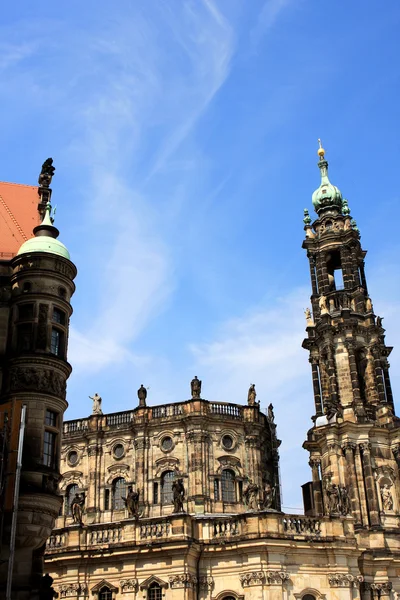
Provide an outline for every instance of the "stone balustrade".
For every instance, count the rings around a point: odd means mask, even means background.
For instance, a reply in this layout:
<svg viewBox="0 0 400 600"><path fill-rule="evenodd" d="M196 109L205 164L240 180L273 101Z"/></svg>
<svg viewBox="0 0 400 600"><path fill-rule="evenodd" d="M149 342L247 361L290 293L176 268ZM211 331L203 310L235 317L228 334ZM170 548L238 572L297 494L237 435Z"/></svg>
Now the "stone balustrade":
<svg viewBox="0 0 400 600"><path fill-rule="evenodd" d="M87 431L123 429L128 429L133 425L138 425L152 420L165 419L174 419L190 415L199 415L220 417L226 419L258 422L267 417L260 412L258 405L245 407L236 404L223 402L212 402L201 399L193 399L185 402L149 407L138 407L137 409L104 415L92 415L87 418L68 421L64 422L63 429L64 439L84 435Z"/></svg>
<svg viewBox="0 0 400 600"><path fill-rule="evenodd" d="M326 517L316 518L299 515L289 515L280 513L274 512L250 512L232 515L203 515L173 514L167 517L128 519L112 523L85 524L81 529L76 524L54 531L48 542L46 550L47 555L64 550L68 547L86 547L114 545L121 543L130 543L136 546L152 544L158 541L171 542L195 539L204 543L229 543L230 540L234 541L261 538L287 539L311 537L321 542L330 542L334 539L347 539L346 543L355 538L353 520L345 517L333 520Z"/></svg>

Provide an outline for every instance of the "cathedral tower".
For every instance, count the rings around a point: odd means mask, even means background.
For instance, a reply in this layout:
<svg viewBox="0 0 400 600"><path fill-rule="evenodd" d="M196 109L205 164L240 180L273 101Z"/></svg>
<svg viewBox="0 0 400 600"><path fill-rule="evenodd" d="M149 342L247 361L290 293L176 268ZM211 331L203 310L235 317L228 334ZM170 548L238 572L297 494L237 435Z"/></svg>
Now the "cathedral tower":
<svg viewBox="0 0 400 600"><path fill-rule="evenodd" d="M392 391L390 382L388 357L392 349L386 345L382 318L375 315L368 289L364 267L366 252L361 247L359 230L339 189L330 182L325 152L320 143L318 167L321 173L321 183L311 198L318 217L313 223L306 209L304 218L306 237L303 243L309 260L312 290L311 301L313 311L306 310L307 334L302 346L310 352L315 407L314 426L310 431L304 446L310 453L310 464L313 474L311 511L316 515L352 515L356 528L365 530L398 528L399 524L399 477L400 421L395 415Z"/></svg>
<svg viewBox="0 0 400 600"><path fill-rule="evenodd" d="M36 598L41 584L42 562L45 543L52 530L61 505L61 498L58 494L58 482L60 478L60 453L63 416L66 407L66 382L71 372L71 367L67 361L67 346L71 308L70 299L75 289L73 281L76 275L76 269L70 258L67 248L57 239L59 233L53 223L49 201L51 190L46 185L47 195L44 202L42 223L33 229L35 236L23 243L15 257L1 265L3 284L2 311L8 314L8 325L4 327L0 405L17 400L26 406L26 419L16 529L13 586L12 599ZM5 551L9 544L11 533L11 514L5 514L3 548L4 569L10 560ZM48 173L50 182L54 169L46 160L41 175ZM6 574L2 571L0 584L4 585Z"/></svg>

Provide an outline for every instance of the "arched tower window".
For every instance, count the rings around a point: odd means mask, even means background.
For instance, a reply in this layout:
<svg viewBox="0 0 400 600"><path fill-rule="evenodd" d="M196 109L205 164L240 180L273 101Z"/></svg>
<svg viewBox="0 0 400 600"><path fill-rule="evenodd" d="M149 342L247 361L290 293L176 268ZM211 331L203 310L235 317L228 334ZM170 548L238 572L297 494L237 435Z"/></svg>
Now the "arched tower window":
<svg viewBox="0 0 400 600"><path fill-rule="evenodd" d="M307 594L302 597L302 600L316 600L315 596L311 594Z"/></svg>
<svg viewBox="0 0 400 600"><path fill-rule="evenodd" d="M73 499L75 495L78 491L78 485L76 484L72 484L67 487L66 491L65 500L65 505L64 512L65 516L71 516L71 504Z"/></svg>
<svg viewBox="0 0 400 600"><path fill-rule="evenodd" d="M149 586L147 594L147 600L161 600L162 598L162 590L159 584L155 582Z"/></svg>
<svg viewBox="0 0 400 600"><path fill-rule="evenodd" d="M112 506L114 510L120 510L124 508L125 504L122 498L127 496L126 482L124 478L120 477L113 481L112 488Z"/></svg>
<svg viewBox="0 0 400 600"><path fill-rule="evenodd" d="M230 469L224 469L222 472L221 482L222 492L222 498L223 502L232 503L236 502L235 477L235 473Z"/></svg>
<svg viewBox="0 0 400 600"><path fill-rule="evenodd" d="M164 472L161 477L161 500L162 504L173 504L173 495L172 486L175 476L175 472L170 470Z"/></svg>
<svg viewBox="0 0 400 600"><path fill-rule="evenodd" d="M103 587L99 592L98 596L98 600L112 600L112 594L111 590L107 587Z"/></svg>

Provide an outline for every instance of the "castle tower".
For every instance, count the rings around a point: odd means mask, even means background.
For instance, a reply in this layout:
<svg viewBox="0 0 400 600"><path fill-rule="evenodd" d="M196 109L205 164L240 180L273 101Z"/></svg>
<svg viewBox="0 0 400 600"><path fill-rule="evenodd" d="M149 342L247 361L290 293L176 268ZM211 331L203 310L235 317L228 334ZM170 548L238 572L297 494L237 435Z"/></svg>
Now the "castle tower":
<svg viewBox="0 0 400 600"><path fill-rule="evenodd" d="M45 543L51 532L63 501L58 493L58 482L60 478L60 456L63 415L67 407L66 397L66 382L71 372L71 367L67 361L67 347L70 317L72 312L70 301L75 289L73 281L76 275L76 269L65 246L57 238L59 233L52 223L50 203L45 201L43 222L34 229L35 237L24 242L15 257L6 264L2 264L3 282L7 273L7 301L8 323L4 337L2 362L3 366L0 405L16 399L26 406L26 419L18 509L12 599L36 598L41 584L42 562ZM5 550L9 543L11 514L5 514L2 559L8 561ZM0 584L4 589L6 575L7 562L2 565ZM54 170L50 163L50 180ZM50 191L47 184L48 196L46 200L50 199Z"/></svg>
<svg viewBox="0 0 400 600"><path fill-rule="evenodd" d="M312 506L310 512L319 515L351 515L357 530L387 529L387 536L395 527L398 535L400 501L399 472L400 420L395 416L393 398L390 382L388 357L392 348L386 346L382 318L375 315L368 289L364 267L365 252L361 247L360 234L355 221L351 218L348 204L337 187L330 183L325 153L320 143L318 167L321 173L321 184L311 197L318 218L312 223L307 210L304 218L306 237L303 243L309 260L312 290L311 301L313 311L306 310L307 334L302 346L310 352L315 407L314 426L309 432L304 446L310 453L310 465L312 469Z"/></svg>

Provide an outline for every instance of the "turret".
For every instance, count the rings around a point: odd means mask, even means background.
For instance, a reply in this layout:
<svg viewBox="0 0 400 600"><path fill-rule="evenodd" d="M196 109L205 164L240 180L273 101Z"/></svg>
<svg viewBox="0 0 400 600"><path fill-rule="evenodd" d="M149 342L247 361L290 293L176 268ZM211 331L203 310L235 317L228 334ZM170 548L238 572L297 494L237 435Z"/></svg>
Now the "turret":
<svg viewBox="0 0 400 600"><path fill-rule="evenodd" d="M35 237L24 242L17 254L9 263L11 292L9 302L9 320L6 351L4 359L1 404L16 399L26 406L26 419L17 524L13 598L32 597L23 593L24 588L32 593L39 585L41 573L41 558L46 540L50 534L61 505L61 498L59 494L61 433L64 413L67 407L66 394L66 383L72 369L67 360L69 322L72 311L70 301L75 289L73 281L76 275L76 269L65 246L57 239L59 234L53 223L50 204L45 201L43 222L34 229ZM9 522L6 521L6 530L9 534Z"/></svg>

